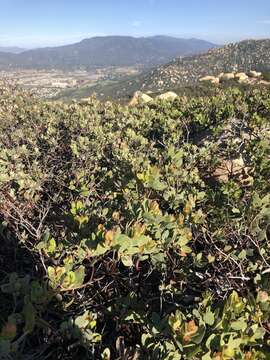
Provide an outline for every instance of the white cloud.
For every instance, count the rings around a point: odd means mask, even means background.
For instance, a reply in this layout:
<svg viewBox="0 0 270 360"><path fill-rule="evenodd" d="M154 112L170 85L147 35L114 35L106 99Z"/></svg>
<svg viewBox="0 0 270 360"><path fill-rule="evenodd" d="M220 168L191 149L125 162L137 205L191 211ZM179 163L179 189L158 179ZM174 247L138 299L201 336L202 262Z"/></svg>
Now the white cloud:
<svg viewBox="0 0 270 360"><path fill-rule="evenodd" d="M132 26L135 27L140 27L142 25L141 21L137 20L135 20L132 22Z"/></svg>

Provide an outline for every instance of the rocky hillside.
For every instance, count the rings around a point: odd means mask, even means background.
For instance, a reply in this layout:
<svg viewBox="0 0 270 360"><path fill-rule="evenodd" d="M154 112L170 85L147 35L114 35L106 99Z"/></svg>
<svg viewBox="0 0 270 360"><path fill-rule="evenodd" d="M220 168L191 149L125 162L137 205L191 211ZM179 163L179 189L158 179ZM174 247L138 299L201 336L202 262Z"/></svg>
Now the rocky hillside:
<svg viewBox="0 0 270 360"><path fill-rule="evenodd" d="M166 65L160 66L145 75L141 82L141 88L145 90L152 90L157 91L195 84L202 77L210 74L216 76L223 72L245 72L251 70L255 70L265 72L270 70L270 38L263 40L248 40L233 44L230 44L223 47L210 50L206 53L194 56L177 59Z"/></svg>
<svg viewBox="0 0 270 360"><path fill-rule="evenodd" d="M9 54L0 54L0 68L13 68L62 69L66 70L82 68L88 70L96 67L119 66L134 66L139 65L148 66L154 66L168 62L175 57L201 53L207 51L212 48L217 46L206 41L195 39L183 39L166 36L158 36L137 38L126 36L105 36L86 39L78 43L64 46L38 49L27 51L11 58Z"/></svg>

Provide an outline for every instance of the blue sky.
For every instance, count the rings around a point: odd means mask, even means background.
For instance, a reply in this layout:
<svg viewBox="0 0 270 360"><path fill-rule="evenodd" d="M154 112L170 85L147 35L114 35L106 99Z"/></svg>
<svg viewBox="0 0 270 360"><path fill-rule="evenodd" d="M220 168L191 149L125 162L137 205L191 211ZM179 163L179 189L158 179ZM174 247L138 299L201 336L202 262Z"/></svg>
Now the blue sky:
<svg viewBox="0 0 270 360"><path fill-rule="evenodd" d="M55 45L75 42L83 38L99 35L124 35L145 36L159 34L173 35L183 37L194 37L206 39L220 44L247 38L261 38L270 37L270 0L0 0L0 45L9 46L14 45L28 47Z"/></svg>

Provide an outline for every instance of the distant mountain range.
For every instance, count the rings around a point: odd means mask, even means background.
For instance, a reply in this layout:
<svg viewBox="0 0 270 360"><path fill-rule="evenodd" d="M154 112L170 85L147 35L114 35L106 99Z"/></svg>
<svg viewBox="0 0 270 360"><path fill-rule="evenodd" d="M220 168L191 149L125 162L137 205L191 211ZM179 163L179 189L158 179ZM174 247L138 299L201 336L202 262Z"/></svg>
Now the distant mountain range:
<svg viewBox="0 0 270 360"><path fill-rule="evenodd" d="M0 52L5 53L7 53L18 54L26 51L27 50L19 47L1 47L0 45Z"/></svg>
<svg viewBox="0 0 270 360"><path fill-rule="evenodd" d="M217 75L223 72L230 72L234 71L241 72L246 72L250 70L255 70L265 72L265 76L270 77L270 38L263 40L248 40L237 43L227 45L223 47L212 49L205 53L176 59L164 65L158 66L133 77L129 77L118 82L103 85L102 83L90 88L85 88L82 96L85 97L95 93L102 98L111 98L120 100L128 97L138 90L145 92L150 92L159 93L167 90L182 91L184 88L193 87L198 84L200 78L207 75ZM67 94L69 97L78 98L76 90Z"/></svg>
<svg viewBox="0 0 270 360"><path fill-rule="evenodd" d="M13 68L55 69L62 69L66 70L75 69L88 69L113 66L134 66L141 65L148 67L166 63L176 57L185 56L201 53L218 46L207 41L196 39L184 39L166 36L158 36L137 38L126 36L106 36L104 37L98 37L82 40L81 42L65 46L35 49L16 54L12 51L7 53L0 50L0 68L4 69Z"/></svg>

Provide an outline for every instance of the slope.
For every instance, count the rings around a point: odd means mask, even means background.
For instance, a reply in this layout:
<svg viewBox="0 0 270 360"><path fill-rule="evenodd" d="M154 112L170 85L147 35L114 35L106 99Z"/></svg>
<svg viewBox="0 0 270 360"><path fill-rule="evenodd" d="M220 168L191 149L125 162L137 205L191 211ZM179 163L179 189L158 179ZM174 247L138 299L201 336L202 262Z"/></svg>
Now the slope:
<svg viewBox="0 0 270 360"><path fill-rule="evenodd" d="M202 52L208 50L216 45L202 40L192 39L182 39L165 36L157 36L145 38L137 38L125 36L108 36L104 37L98 37L82 40L81 42L64 46L48 48L44 48L27 51L17 55L13 60L11 64L13 68L25 68L50 69L54 68L61 69L75 69L79 68L90 69L98 67L117 66L135 66L137 65L152 66L168 62L174 57L185 56ZM4 59L8 56L3 54L0 57L0 65L7 63Z"/></svg>

